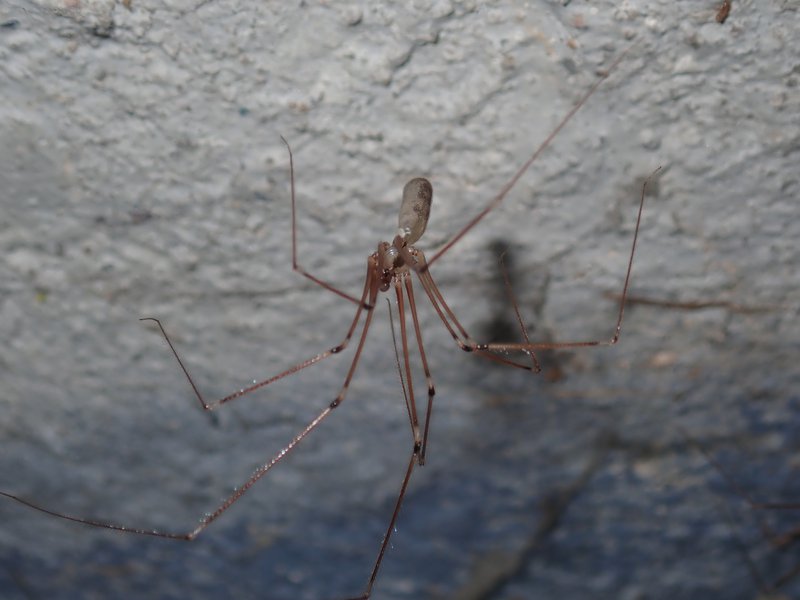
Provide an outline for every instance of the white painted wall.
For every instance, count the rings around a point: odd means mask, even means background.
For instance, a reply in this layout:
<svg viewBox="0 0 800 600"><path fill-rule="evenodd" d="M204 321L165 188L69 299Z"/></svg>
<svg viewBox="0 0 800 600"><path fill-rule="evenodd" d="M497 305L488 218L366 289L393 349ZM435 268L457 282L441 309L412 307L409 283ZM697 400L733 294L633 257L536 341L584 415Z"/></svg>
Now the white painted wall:
<svg viewBox="0 0 800 600"><path fill-rule="evenodd" d="M736 503L709 464L682 440L678 426L708 445L758 495L800 499L796 462L798 390L798 151L800 136L798 6L793 0L735 1L727 23L716 23L714 1L344 2L149 2L3 0L0 17L0 487L62 510L140 526L187 529L335 397L350 358L333 359L210 416L202 414L158 334L136 320L143 315L162 318L204 390L218 396L296 363L340 341L354 307L291 273L288 159L280 134L295 150L301 260L316 273L357 295L367 255L394 231L402 184L413 175L429 176L435 187L432 219L420 248L437 249L489 200L612 60L630 47L624 61L495 212L434 266L434 274L463 323L481 336L503 292L489 243L500 239L513 247L516 293L531 324L563 340L609 334L615 307L603 294L620 288L642 177L663 166L646 208L632 291L672 300L718 300L770 309L752 314L728 307L689 312L639 306L629 311L622 342L614 349L565 353L559 361L566 377L557 383L494 367L458 351L427 304L420 309L437 390L429 464L416 473L374 597L753 598L757 592L721 507L732 506L742 523L737 530L769 580L794 561L760 544L753 515ZM4 598L218 598L327 598L359 593L368 574L411 448L383 305L348 400L300 449L191 546L89 530L0 501L0 589ZM541 503L572 484L594 458L599 465L545 543L505 591L475 596L477 568L507 563L547 519Z"/></svg>

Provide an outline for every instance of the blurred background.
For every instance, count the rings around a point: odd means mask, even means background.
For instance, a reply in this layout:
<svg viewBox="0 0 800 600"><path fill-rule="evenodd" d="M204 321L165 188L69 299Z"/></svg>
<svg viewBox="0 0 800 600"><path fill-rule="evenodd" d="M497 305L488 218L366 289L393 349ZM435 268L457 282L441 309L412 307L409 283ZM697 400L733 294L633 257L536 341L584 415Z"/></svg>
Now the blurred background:
<svg viewBox="0 0 800 600"><path fill-rule="evenodd" d="M212 413L203 413L158 331L137 319L159 316L205 394L214 398L281 371L341 341L355 307L292 272L288 158L281 134L294 148L300 262L354 296L362 289L366 256L394 233L403 184L424 175L435 185L429 229L417 245L430 256L490 200L596 79L627 48L623 61L496 210L438 261L431 271L458 317L478 340L518 335L497 262L503 252L532 339L605 339L612 334L643 178L662 166L650 184L622 339L617 347L544 354L541 376L504 368L459 351L422 294L417 294L424 341L437 389L427 465L415 472L373 595L374 599L721 598L798 597L800 578L780 580L800 564L797 547L770 545L762 529L787 533L800 526L800 511L752 511L722 473L759 501L800 502L798 466L800 211L798 204L800 26L796 2L733 0L727 20L718 22L721 0L462 2L174 2L91 0L6 0L0 6L0 489L65 512L146 528L187 531L336 397L352 357L352 349ZM9 501L0 501L0 595L4 598L342 598L362 592L398 492L411 445L385 305L381 299L361 363L345 404L237 504L191 544L97 530L45 516Z"/></svg>

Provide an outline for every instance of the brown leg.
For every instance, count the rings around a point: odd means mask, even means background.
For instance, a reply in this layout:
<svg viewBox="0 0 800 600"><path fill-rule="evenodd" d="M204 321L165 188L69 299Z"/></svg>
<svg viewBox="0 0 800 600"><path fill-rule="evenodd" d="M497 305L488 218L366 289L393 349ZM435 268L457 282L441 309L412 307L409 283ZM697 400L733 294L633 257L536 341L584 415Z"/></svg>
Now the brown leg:
<svg viewBox="0 0 800 600"><path fill-rule="evenodd" d="M519 364L494 354L496 352L522 352L528 354L535 350L546 349L557 349L581 347L608 346L616 344L620 336L624 315L624 311L644 204L647 185L649 181L662 167L658 167L643 184L633 239L616 321L611 339L604 340L575 341L563 342L534 342L526 341L522 343L476 343L458 320L446 302L431 275L423 253L418 250L415 256L417 262L414 267L418 274L425 290L438 315L456 342L463 350L477 353L482 356L531 371L531 366Z"/></svg>
<svg viewBox="0 0 800 600"><path fill-rule="evenodd" d="M374 261L370 258L365 288L368 293L368 302L360 304L356 316L348 334L348 340L358 321L362 310L366 310L366 316L357 347L344 383L336 398L324 409L284 447L267 462L256 469L248 479L211 512L206 514L201 520L199 525L190 531L177 533L158 530L127 526L95 519L75 516L45 508L13 494L0 491L0 496L8 498L38 511L66 520L72 521L86 525L130 533L164 538L185 540L189 541L195 539L201 532L226 511L237 501L259 480L295 448L304 438L321 424L344 400L351 380L355 372L371 322L378 291L379 283L375 276ZM304 367L299 365L294 371Z"/></svg>
<svg viewBox="0 0 800 600"><path fill-rule="evenodd" d="M374 307L373 303L365 302L370 291L372 263L369 263L363 292L354 317L343 340L337 345L281 372L264 380L240 389L218 400L209 402L202 395L160 321L156 318L148 317L139 320L152 321L156 323L191 387L203 410L212 410L221 405L241 397L311 366L332 355L342 352L349 343L360 319L363 310L367 310L369 315Z"/></svg>
<svg viewBox="0 0 800 600"><path fill-rule="evenodd" d="M359 305L359 301L354 297L340 290L331 284L320 279L310 273L301 266L297 259L296 230L296 208L295 183L292 150L287 140L281 136L281 139L286 146L289 154L291 187L292 227L292 267L294 271L299 273L313 282L327 290L332 292L345 299Z"/></svg>

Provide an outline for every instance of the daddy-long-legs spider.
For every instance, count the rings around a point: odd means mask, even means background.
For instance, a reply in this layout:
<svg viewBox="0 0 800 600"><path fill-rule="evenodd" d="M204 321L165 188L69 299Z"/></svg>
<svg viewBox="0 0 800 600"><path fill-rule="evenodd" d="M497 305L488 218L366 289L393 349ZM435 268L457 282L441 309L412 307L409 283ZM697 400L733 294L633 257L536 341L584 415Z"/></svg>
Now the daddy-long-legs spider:
<svg viewBox="0 0 800 600"><path fill-rule="evenodd" d="M534 351L547 349L610 346L618 341L622 327L625 299L630 279L645 195L643 186L617 314L609 337L602 340L583 340L564 342L530 342L520 322L524 342L483 343L475 340L457 318L434 281L430 267L503 201L518 181L624 57L623 53L589 89L487 205L427 260L422 251L413 246L424 233L429 215L433 192L430 182L423 178L412 179L404 188L397 233L391 242L381 242L374 253L368 257L363 291L357 299L302 267L298 261L294 161L291 149L287 143L291 185L292 225L292 268L309 280L355 305L355 313L342 340L335 345L279 373L214 401L206 400L160 321L153 317L144 317L159 328L204 410L210 410L305 369L343 351L353 340L355 349L341 387L336 395L275 455L256 469L248 479L189 531L173 532L119 524L113 522L69 514L38 504L9 491L0 492L5 497L55 517L97 527L143 535L182 540L193 540L209 525L224 513L260 479L343 404L359 363L380 293L393 289L397 304L402 370L408 393L406 405L412 438L410 455L390 519L365 588L358 598L369 599L390 540L411 475L416 465L423 465L426 459L435 389L424 348L411 275L413 271L435 311L457 346L463 350L493 361L529 371L539 371L539 366ZM413 384L410 354L410 346L416 346L426 381L427 403L418 410ZM409 316L414 339L409 341Z"/></svg>

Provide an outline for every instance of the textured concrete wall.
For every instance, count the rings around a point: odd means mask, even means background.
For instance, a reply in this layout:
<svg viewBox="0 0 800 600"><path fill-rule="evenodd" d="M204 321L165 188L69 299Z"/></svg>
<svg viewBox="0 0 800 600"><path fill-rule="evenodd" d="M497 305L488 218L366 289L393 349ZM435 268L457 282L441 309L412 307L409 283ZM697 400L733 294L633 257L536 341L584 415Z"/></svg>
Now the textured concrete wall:
<svg viewBox="0 0 800 600"><path fill-rule="evenodd" d="M158 333L136 320L143 315L162 318L204 391L215 397L283 369L340 341L354 306L291 273L288 159L281 134L295 149L301 261L353 295L360 292L366 255L393 233L402 185L412 176L428 176L434 184L434 209L421 249L434 250L477 213L615 57L630 47L623 61L501 206L437 263L433 273L464 324L482 338L497 320L513 320L497 270L497 242L510 247L516 293L534 337L599 338L610 334L616 308L603 294L620 291L642 178L662 164L646 206L632 292L668 300L719 302L701 310L633 305L619 347L559 353L548 365L549 379L497 367L458 351L426 302L419 308L437 393L428 466L416 472L374 595L378 598L754 598L762 586L746 568L743 545L767 583L797 563L796 553L774 550L761 537L756 519L680 432L702 442L757 497L800 501L797 472L800 228L798 201L800 21L795 0L734 0L728 21L716 23L717 0L466 2L208 2L3 0L0 14L0 487L61 510L146 527L185 530L280 448L337 393L352 354L336 357L210 415L202 413ZM383 303L347 401L312 437L192 545L119 534L57 521L9 502L0 502L0 590L4 598L328 598L360 592L392 508L411 443ZM776 528L800 521L789 511Z"/></svg>

